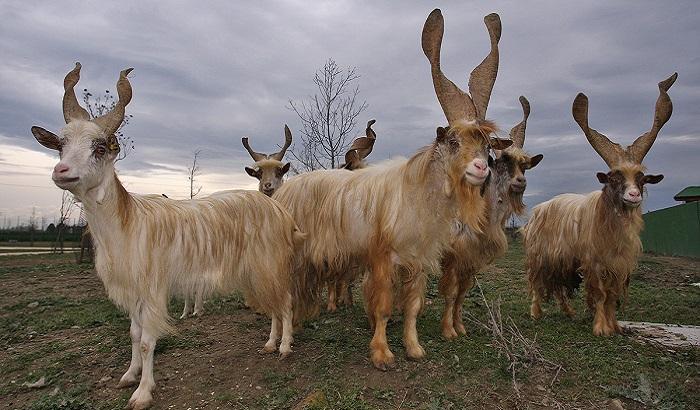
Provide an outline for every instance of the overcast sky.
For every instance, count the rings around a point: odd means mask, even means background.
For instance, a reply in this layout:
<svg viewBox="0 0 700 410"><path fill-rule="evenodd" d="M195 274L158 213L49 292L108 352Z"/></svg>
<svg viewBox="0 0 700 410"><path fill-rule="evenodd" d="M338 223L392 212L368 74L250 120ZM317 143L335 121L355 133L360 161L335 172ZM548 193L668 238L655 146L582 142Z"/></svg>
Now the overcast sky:
<svg viewBox="0 0 700 410"><path fill-rule="evenodd" d="M230 2L60 1L34 2L5 0L0 5L0 206L1 217L30 216L33 207L50 220L55 216L61 193L49 177L58 155L37 144L29 130L35 124L57 132L63 124L61 105L63 78L77 60L83 64L82 78L75 90L90 89L94 94L114 89L119 70L134 66L131 81L135 96L126 111L134 117L125 132L134 139L136 150L118 164L119 175L131 192L164 193L179 199L188 195L186 169L194 151L202 148L201 159L203 194L229 188L256 188L257 182L242 170L252 161L240 144L241 136L250 136L253 148L267 153L282 142L285 122L297 135L301 124L287 107L289 99L300 100L314 92L312 74L331 57L342 67L357 66L361 96L370 105L360 118L356 134L363 133L366 120L376 118L377 143L370 159L375 162L397 155L407 156L433 139L435 127L446 123L433 91L428 62L420 47L421 28L432 8L441 7L445 20L442 66L448 77L465 89L468 74L488 52L488 37L482 18L491 11L499 13L502 21L501 64L487 115L502 127L504 135L522 116L517 97L524 94L532 104L525 149L544 154L544 160L528 174L527 205L531 206L564 192L588 192L600 188L594 173L607 170L571 117L571 104L577 92L586 92L590 101L590 125L625 146L651 127L658 82L677 71L680 77L670 91L675 111L644 161L650 172L667 176L659 185L649 186L645 209L652 210L676 204L671 197L687 185L700 185L697 163L700 158L700 41L700 4L696 1L548 1L428 2L330 1Z"/></svg>

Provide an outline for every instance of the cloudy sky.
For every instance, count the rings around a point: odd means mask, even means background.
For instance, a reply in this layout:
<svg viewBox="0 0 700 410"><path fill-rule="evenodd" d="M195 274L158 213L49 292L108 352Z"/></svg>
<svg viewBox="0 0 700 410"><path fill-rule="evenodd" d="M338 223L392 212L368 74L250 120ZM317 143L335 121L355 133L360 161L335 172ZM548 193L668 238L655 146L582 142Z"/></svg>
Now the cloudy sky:
<svg viewBox="0 0 700 410"><path fill-rule="evenodd" d="M28 217L36 206L37 214L53 219L62 193L51 183L50 172L58 156L44 149L31 137L30 127L35 124L57 132L62 125L62 79L78 60L84 65L78 90L113 91L119 70L131 66L134 97L126 112L134 116L125 132L135 140L136 150L118 164L119 175L131 192L164 193L179 199L188 195L186 169L194 150L202 149L201 159L203 194L229 188L255 188L257 183L242 170L251 161L239 141L246 134L258 151L271 151L282 141L285 122L296 133L301 123L287 107L289 99L300 100L313 93L312 74L331 57L341 66L357 66L361 96L369 104L359 123L375 117L378 139L371 161L410 154L433 139L435 127L446 123L433 91L428 64L419 44L422 25L431 9L440 6L445 17L442 66L448 77L466 88L467 73L488 53L488 37L481 18L494 11L502 18L501 63L488 114L507 132L522 116L517 96L526 95L532 106L525 146L531 153L544 153L545 160L528 175L527 203L531 206L562 192L587 192L600 188L594 173L606 169L571 117L571 104L576 93L584 91L590 98L590 125L625 146L651 127L658 83L677 70L679 78L670 91L675 111L645 161L651 173L665 173L665 181L648 189L647 211L674 205L673 195L687 185L700 185L697 162L700 157L700 42L700 5L695 1L599 1L577 2L547 1L431 2L325 1L232 2L60 1L33 2L4 0L0 7L0 218Z"/></svg>

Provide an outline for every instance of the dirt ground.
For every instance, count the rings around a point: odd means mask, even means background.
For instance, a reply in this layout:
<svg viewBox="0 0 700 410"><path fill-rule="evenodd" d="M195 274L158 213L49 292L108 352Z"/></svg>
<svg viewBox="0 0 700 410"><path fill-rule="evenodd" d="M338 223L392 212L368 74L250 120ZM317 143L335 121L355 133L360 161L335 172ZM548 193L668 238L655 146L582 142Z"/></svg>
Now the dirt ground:
<svg viewBox="0 0 700 410"><path fill-rule="evenodd" d="M204 317L175 320L178 333L160 340L156 349L154 409L286 408L499 408L601 408L618 399L625 408L695 408L700 400L700 362L697 349L661 350L622 336L598 339L590 334L591 319L578 299L576 319L568 320L551 304L546 317L536 324L528 318L521 249L516 243L507 257L481 276L481 284L489 300L500 300L504 315L511 316L526 336L536 340L544 356L564 367L559 374L533 363L517 367L515 391L508 361L494 346L488 331L469 323L469 335L451 343L441 338L438 321L442 307L433 277L428 290L429 303L419 322L419 335L429 357L421 362L406 361L401 342L400 316L393 317L388 338L398 361L396 368L383 373L372 368L366 352L371 335L356 288L356 306L325 314L307 323L295 337L294 353L285 360L258 353L269 332L269 320L248 310L236 295L206 302ZM128 319L107 300L102 285L89 265L76 265L71 255L31 255L0 259L0 361L1 365L0 408L31 409L123 408L133 390L119 389L115 386L129 362ZM700 281L700 262L692 259L644 256L632 282L629 301L620 318L699 325L700 290L688 284ZM482 320L484 305L474 292L465 303L465 311ZM33 388L26 385L45 377L45 387ZM174 301L171 307L173 317L178 317L181 303Z"/></svg>

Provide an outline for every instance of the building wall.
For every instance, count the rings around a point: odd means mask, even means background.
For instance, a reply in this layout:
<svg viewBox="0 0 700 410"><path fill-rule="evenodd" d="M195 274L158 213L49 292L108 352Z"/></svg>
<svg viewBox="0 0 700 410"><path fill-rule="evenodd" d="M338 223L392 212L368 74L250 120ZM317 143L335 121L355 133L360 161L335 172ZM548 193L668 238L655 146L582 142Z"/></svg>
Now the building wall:
<svg viewBox="0 0 700 410"><path fill-rule="evenodd" d="M692 202L643 214L645 226L641 236L644 250L666 255L700 257L700 202Z"/></svg>

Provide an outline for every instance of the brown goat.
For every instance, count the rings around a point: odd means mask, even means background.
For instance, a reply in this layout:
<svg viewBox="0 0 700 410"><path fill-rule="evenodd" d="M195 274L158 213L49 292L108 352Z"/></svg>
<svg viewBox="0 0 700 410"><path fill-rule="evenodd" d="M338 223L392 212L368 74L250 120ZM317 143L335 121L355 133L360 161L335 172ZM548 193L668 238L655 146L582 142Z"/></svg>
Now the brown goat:
<svg viewBox="0 0 700 410"><path fill-rule="evenodd" d="M445 338L452 339L466 332L462 319L462 306L467 293L475 284L475 275L495 259L504 255L508 244L503 225L512 214L523 215L525 207L522 200L526 185L525 171L534 167L543 159L542 155L529 156L523 149L527 121L530 111L530 105L526 98L521 95L520 100L524 115L523 120L509 132L514 144L505 150L496 152L496 158L493 162L490 181L484 192L486 203L486 222L483 231L457 235L454 242L444 254L441 262L442 274L439 284L439 291L446 301L441 323L442 333Z"/></svg>
<svg viewBox="0 0 700 410"><path fill-rule="evenodd" d="M610 335L621 331L616 318L616 305L626 296L631 274L635 267L641 250L639 235L643 227L641 208L644 184L655 184L663 180L663 175L647 175L642 160L654 142L660 130L672 115L672 104L667 92L677 78L677 73L659 83L659 96L657 100L653 125L650 131L637 138L632 145L624 148L588 126L588 98L580 92L575 99L572 110L573 116L592 146L608 165L610 172L597 174L597 178L604 186L602 190L583 195L575 194L562 194L533 208L532 217L523 229L529 290L532 299L531 316L536 319L542 315L541 300L555 296L565 314L573 317L574 311L568 301L582 280L585 284L587 305L594 314L593 333L597 335Z"/></svg>

